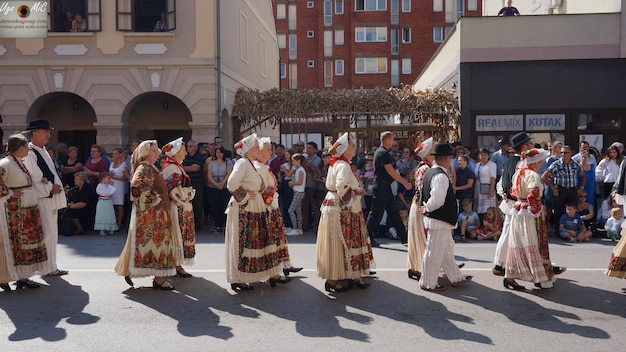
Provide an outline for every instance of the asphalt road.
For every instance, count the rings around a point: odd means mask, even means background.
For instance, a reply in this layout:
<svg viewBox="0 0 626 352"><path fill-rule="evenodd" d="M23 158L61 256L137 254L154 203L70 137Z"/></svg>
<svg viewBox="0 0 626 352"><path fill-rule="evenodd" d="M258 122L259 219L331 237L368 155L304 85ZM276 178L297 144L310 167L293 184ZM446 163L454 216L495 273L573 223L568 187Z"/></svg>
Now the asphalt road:
<svg viewBox="0 0 626 352"><path fill-rule="evenodd" d="M474 276L474 281L453 289L444 277L440 282L449 288L441 293L421 291L417 282L406 278L406 247L395 241L382 239L383 247L374 249L377 274L365 280L373 285L368 289L328 295L315 271L315 234L310 232L302 236L289 238L292 261L306 269L295 275L291 283L272 288L266 283L256 284L256 290L249 293L234 293L225 281L223 235L203 232L198 235L196 264L186 269L195 276L189 279L172 278L176 291L152 290L150 279L135 279L135 288L129 288L122 278L111 271L125 242L125 235L102 237L95 234L60 238L58 261L60 267L71 272L63 277L34 277L36 281L50 285L42 288L0 294L0 351L439 351L622 351L626 343L626 281L607 277L603 274L614 244L607 240L594 239L590 242L571 244L553 238L550 249L553 261L569 267L550 290L533 289L528 292L514 292L503 288L502 279L490 273L495 242L476 242L458 243L455 248L456 260L467 263L463 271Z"/></svg>

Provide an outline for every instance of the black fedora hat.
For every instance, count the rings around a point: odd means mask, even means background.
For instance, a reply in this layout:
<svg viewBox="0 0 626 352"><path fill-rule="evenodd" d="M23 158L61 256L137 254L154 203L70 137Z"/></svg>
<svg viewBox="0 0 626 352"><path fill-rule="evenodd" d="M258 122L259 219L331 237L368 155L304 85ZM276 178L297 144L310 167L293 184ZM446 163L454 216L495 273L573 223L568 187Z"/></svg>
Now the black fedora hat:
<svg viewBox="0 0 626 352"><path fill-rule="evenodd" d="M29 123L29 124L27 131L32 131L41 129L48 130L54 130L54 128L49 126L49 121L47 120L34 120Z"/></svg>
<svg viewBox="0 0 626 352"><path fill-rule="evenodd" d="M456 155L453 148L452 148L450 144L446 143L436 143L435 146L434 153L431 153L431 155L438 156L452 155Z"/></svg>
<svg viewBox="0 0 626 352"><path fill-rule="evenodd" d="M515 149L516 149L523 144L527 142L532 139L524 132L519 132L511 138L511 147Z"/></svg>

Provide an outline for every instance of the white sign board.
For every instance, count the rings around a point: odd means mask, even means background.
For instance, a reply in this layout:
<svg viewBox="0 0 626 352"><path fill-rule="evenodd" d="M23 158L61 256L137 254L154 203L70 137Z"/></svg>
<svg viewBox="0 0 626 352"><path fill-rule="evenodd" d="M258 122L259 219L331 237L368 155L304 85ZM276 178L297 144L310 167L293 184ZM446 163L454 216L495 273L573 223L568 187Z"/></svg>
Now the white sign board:
<svg viewBox="0 0 626 352"><path fill-rule="evenodd" d="M565 130L565 114L526 114L526 131L540 131L553 130L560 131Z"/></svg>
<svg viewBox="0 0 626 352"><path fill-rule="evenodd" d="M48 29L48 1L42 1L8 0L0 0L0 38L43 38L47 37Z"/></svg>
<svg viewBox="0 0 626 352"><path fill-rule="evenodd" d="M519 131L523 130L523 115L476 115L476 132L502 131Z"/></svg>

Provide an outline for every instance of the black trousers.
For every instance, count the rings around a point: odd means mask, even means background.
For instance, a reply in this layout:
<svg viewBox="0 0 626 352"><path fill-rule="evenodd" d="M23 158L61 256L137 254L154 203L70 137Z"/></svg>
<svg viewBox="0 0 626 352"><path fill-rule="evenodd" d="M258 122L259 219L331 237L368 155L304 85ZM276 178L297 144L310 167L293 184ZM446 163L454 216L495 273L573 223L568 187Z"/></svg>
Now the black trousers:
<svg viewBox="0 0 626 352"><path fill-rule="evenodd" d="M393 195L390 184L386 183L374 185L374 195L372 199L372 203L371 210L368 216L366 225L371 240L372 239L385 211L387 212L387 226L395 228L402 243L406 243L407 239L407 232L399 213L399 209Z"/></svg>

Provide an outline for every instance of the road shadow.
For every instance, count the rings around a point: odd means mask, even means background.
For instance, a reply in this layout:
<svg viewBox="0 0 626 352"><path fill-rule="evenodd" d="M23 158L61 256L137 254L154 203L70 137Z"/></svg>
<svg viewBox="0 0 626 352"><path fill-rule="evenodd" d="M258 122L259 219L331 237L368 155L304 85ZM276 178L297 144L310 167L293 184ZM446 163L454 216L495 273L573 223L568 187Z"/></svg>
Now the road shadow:
<svg viewBox="0 0 626 352"><path fill-rule="evenodd" d="M299 280L294 280L290 283L273 289L263 284L258 284L254 292L246 294L238 294L236 298L241 303L266 313L294 322L298 333L306 337L341 337L349 340L373 343L371 336L367 332L369 324L380 316L414 326L433 338L444 340L458 340L469 341L485 344L492 344L491 339L485 335L457 328L453 321L469 323L473 321L471 317L449 311L442 303L415 294L383 281L364 279L373 284L370 288L363 290L355 288L348 292L337 293L331 296L317 288ZM343 319L362 325L362 329L352 329L344 327ZM407 329L405 337L418 340L417 331Z"/></svg>
<svg viewBox="0 0 626 352"><path fill-rule="evenodd" d="M46 341L59 341L68 337L65 329L57 326L63 319L67 324L80 325L85 325L97 323L101 318L82 311L90 302L88 293L82 290L81 286L71 284L60 277L46 277L45 279L50 286L43 286L37 289L27 289L0 293L0 307L10 319L15 327L15 331L8 336L9 341L22 341L40 338Z"/></svg>
<svg viewBox="0 0 626 352"><path fill-rule="evenodd" d="M620 292L615 292L588 286L584 286L575 280L563 278L559 278L555 283L555 288L547 290L534 290L537 296L548 301L577 308L626 318L626 305L623 304L625 298L624 291ZM576 295L563 294L563 292L576 292ZM608 279L614 279L616 278L605 277Z"/></svg>
<svg viewBox="0 0 626 352"><path fill-rule="evenodd" d="M560 303L569 296L572 290L563 287L559 280L554 288L547 290L529 290L525 292L506 291L498 290L488 287L474 281L463 285L457 289L450 289L445 292L446 297L459 300L469 304L475 305L491 312L498 313L515 324L536 329L540 331L550 331L555 333L576 335L587 338L602 339L609 339L610 335L605 331L590 325L566 323L560 318L583 322L582 318L575 314L567 311L547 308L538 303L542 298L537 296L550 295L557 299L555 303ZM519 281L528 288L531 284ZM586 297L577 293L574 297Z"/></svg>
<svg viewBox="0 0 626 352"><path fill-rule="evenodd" d="M177 291L169 291L155 290L151 287L144 287L130 288L123 292L127 299L141 304L177 321L177 328L180 334L187 337L210 336L225 340L233 338L232 328L220 325L220 317L211 310L213 309L223 311L233 315L249 318L256 318L260 315L255 310L243 307L235 302L228 300L230 294L223 288L201 277L195 277L186 279L171 279ZM219 307L211 306L219 301Z"/></svg>

